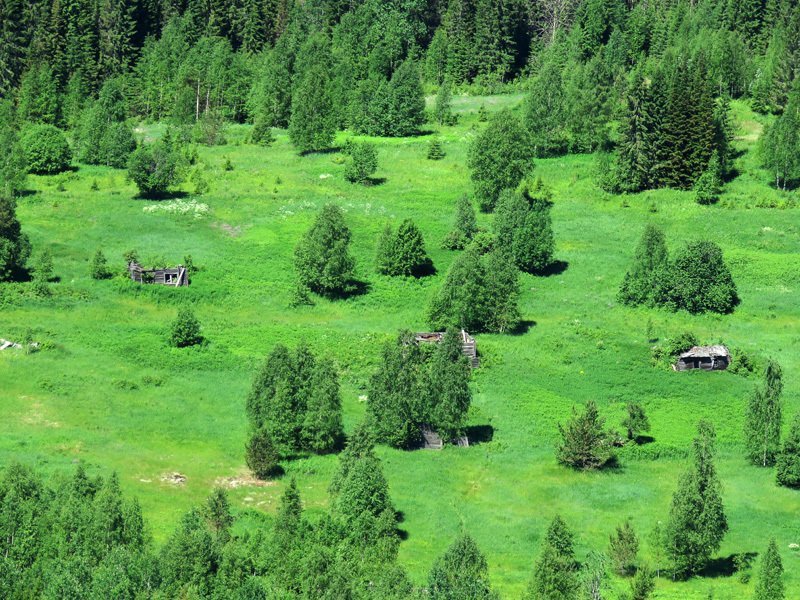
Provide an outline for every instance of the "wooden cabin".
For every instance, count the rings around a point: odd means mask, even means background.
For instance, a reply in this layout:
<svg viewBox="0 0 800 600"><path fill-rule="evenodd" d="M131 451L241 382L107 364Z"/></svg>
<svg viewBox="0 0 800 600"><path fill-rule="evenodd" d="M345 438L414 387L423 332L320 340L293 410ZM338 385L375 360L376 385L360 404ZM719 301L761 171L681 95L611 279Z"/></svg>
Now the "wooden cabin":
<svg viewBox="0 0 800 600"><path fill-rule="evenodd" d="M679 355L677 362L673 366L673 370L680 371L698 369L709 370L725 370L729 366L731 359L728 349L722 345L714 345L712 346L696 346L685 352Z"/></svg>
<svg viewBox="0 0 800 600"><path fill-rule="evenodd" d="M464 355L468 358L471 367L476 369L479 365L479 359L477 355L476 343L475 339L462 329L460 333L462 342L462 348ZM422 332L414 334L416 343L440 343L445 334L444 332Z"/></svg>
<svg viewBox="0 0 800 600"><path fill-rule="evenodd" d="M438 433L426 425L421 426L422 439L423 437L422 446L425 449L441 450L444 446L444 441ZM469 441L467 436L465 435L451 441L455 444L461 447L469 447Z"/></svg>
<svg viewBox="0 0 800 600"><path fill-rule="evenodd" d="M137 262L131 262L128 267L130 275L132 281L142 284L154 284L171 286L175 287L188 286L189 282L188 271L181 264L173 268L157 269L143 269Z"/></svg>

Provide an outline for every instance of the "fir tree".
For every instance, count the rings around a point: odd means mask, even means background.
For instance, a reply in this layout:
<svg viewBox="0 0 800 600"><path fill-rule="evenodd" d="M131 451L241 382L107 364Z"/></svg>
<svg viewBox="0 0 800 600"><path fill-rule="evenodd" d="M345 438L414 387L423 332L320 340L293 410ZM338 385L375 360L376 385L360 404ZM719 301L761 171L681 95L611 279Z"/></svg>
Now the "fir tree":
<svg viewBox="0 0 800 600"><path fill-rule="evenodd" d="M493 210L502 190L516 188L520 181L533 170L533 163L531 159L533 152L525 130L514 115L507 111L501 111L492 117L485 129L474 139L469 151L468 163L475 192L482 210L487 211Z"/></svg>
<svg viewBox="0 0 800 600"><path fill-rule="evenodd" d="M315 292L327 296L334 296L346 293L350 290L354 279L355 261L349 253L349 245L351 238L351 233L345 222L341 209L337 205L327 204L323 208L308 231L295 249L295 267L299 281Z"/></svg>
<svg viewBox="0 0 800 600"><path fill-rule="evenodd" d="M470 370L467 360L463 353L460 332L450 327L445 333L429 362L429 388L432 392L428 409L428 421L443 440L452 441L463 435L468 412L471 404L472 394L469 386Z"/></svg>
<svg viewBox="0 0 800 600"><path fill-rule="evenodd" d="M12 102L0 100L0 146L3 150L0 160L0 197L13 198L21 192L25 184L27 169L25 153L20 143L16 121L16 114Z"/></svg>
<svg viewBox="0 0 800 600"><path fill-rule="evenodd" d="M636 562L639 546L639 540L629 520L622 525L616 528L615 534L610 537L609 555L614 565L615 570L621 575L631 575L636 569Z"/></svg>
<svg viewBox="0 0 800 600"><path fill-rule="evenodd" d="M377 258L377 268L379 273L391 276L422 276L428 273L432 268L432 263L425 250L424 240L419 229L409 218L402 222L397 231L393 232L388 225L379 239Z"/></svg>
<svg viewBox="0 0 800 600"><path fill-rule="evenodd" d="M712 553L718 550L728 527L721 496L721 486L714 463L716 434L712 425L704 420L698 424L698 435L693 442L693 466L680 477L677 490L673 496L668 524L665 533L667 554L673 563L675 577L684 578L699 572L707 565Z"/></svg>
<svg viewBox="0 0 800 600"><path fill-rule="evenodd" d="M695 200L698 204L705 205L709 205L714 203L718 200L722 185L722 169L717 151L715 150L709 162L708 168L702 173L695 183L694 187L695 195Z"/></svg>
<svg viewBox="0 0 800 600"><path fill-rule="evenodd" d="M568 600L576 597L579 592L579 583L575 569L575 560L573 550L573 536L560 516L556 516L550 524L538 559L535 564L532 578L525 595L525 600Z"/></svg>
<svg viewBox="0 0 800 600"><path fill-rule="evenodd" d="M427 160L441 160L445 155L440 138L432 138L429 144L427 155Z"/></svg>
<svg viewBox="0 0 800 600"><path fill-rule="evenodd" d="M308 54L305 58L308 69L299 71L297 83L292 90L291 117L289 123L289 137L300 154L323 150L331 147L336 129L336 123L330 89L330 78L327 64L329 51L327 45L311 37L304 47L304 52Z"/></svg>
<svg viewBox="0 0 800 600"><path fill-rule="evenodd" d="M785 597L785 592L783 580L783 572L784 570L778 549L774 539L771 539L767 549L762 558L761 565L753 599L756 600L783 600Z"/></svg>
<svg viewBox="0 0 800 600"><path fill-rule="evenodd" d="M272 441L272 437L265 426L252 432L246 447L246 461L248 466L256 477L260 479L267 479L276 474L279 470L279 465L280 455Z"/></svg>
<svg viewBox="0 0 800 600"><path fill-rule="evenodd" d="M366 183L375 172L378 166L376 146L369 142L357 142L352 144L350 151L350 159L346 166L344 174L345 179L353 183Z"/></svg>
<svg viewBox="0 0 800 600"><path fill-rule="evenodd" d="M200 332L200 324L193 312L187 308L181 308L172 324L169 341L171 346L178 348L182 348L197 345L203 342L203 338Z"/></svg>
<svg viewBox="0 0 800 600"><path fill-rule="evenodd" d="M58 84L50 67L46 65L38 65L33 67L24 75L19 89L18 110L21 119L25 121L54 125L58 124L60 115Z"/></svg>
<svg viewBox="0 0 800 600"><path fill-rule="evenodd" d="M385 135L396 136L407 136L416 133L425 121L425 113L424 94L416 65L412 60L408 59L401 64L393 74L389 86L389 113L386 117Z"/></svg>
<svg viewBox="0 0 800 600"><path fill-rule="evenodd" d="M0 281L9 281L19 274L25 267L31 252L31 246L27 235L22 232L21 227L16 215L16 204L14 200L0 194Z"/></svg>
<svg viewBox="0 0 800 600"><path fill-rule="evenodd" d="M788 433L778 454L776 460L776 479L778 484L783 486L795 488L800 488L800 413L794 417Z"/></svg>
<svg viewBox="0 0 800 600"><path fill-rule="evenodd" d="M627 406L627 415L622 424L626 431L628 440L635 440L643 433L650 432L650 422L641 404L630 402Z"/></svg>
<svg viewBox="0 0 800 600"><path fill-rule="evenodd" d="M223 488L217 487L206 500L203 512L206 521L209 527L215 534L217 541L222 544L226 543L230 538L230 529L234 522L230 509L230 504L227 493Z"/></svg>
<svg viewBox="0 0 800 600"><path fill-rule="evenodd" d="M745 423L745 438L749 459L753 464L764 467L774 465L780 446L783 403L781 397L783 388L781 367L774 360L768 360L764 374L764 385L753 390L749 403Z"/></svg>
<svg viewBox="0 0 800 600"><path fill-rule="evenodd" d="M442 245L445 249L454 250L461 250L465 248L477 232L477 222L475 212L471 201L468 196L462 195L457 202L455 219L453 228L444 239Z"/></svg>
<svg viewBox="0 0 800 600"><path fill-rule="evenodd" d="M655 574L646 564L638 568L635 575L631 581L631 600L648 600L655 588Z"/></svg>
<svg viewBox="0 0 800 600"><path fill-rule="evenodd" d="M343 432L341 410L341 401L338 378L338 374L328 361L319 361L313 369L306 405L306 411L303 423L303 446L314 453L324 453L334 451L343 437Z"/></svg>
<svg viewBox="0 0 800 600"><path fill-rule="evenodd" d="M557 556L567 561L569 564L574 566L575 559L574 548L574 535L560 515L556 515L549 525L545 535L545 543L553 548L556 552Z"/></svg>
<svg viewBox="0 0 800 600"><path fill-rule="evenodd" d="M596 405L593 401L589 401L583 413L579 415L573 406L572 418L565 427L559 424L558 428L562 439L556 450L556 455L559 463L577 469L589 470L601 468L614 458L607 435L604 429L604 420L599 414Z"/></svg>
<svg viewBox="0 0 800 600"><path fill-rule="evenodd" d="M517 267L524 271L534 273L543 271L551 263L554 246L554 240L548 203L535 201L527 196L507 190L501 194L496 210L495 231L499 247L511 255Z"/></svg>
<svg viewBox="0 0 800 600"><path fill-rule="evenodd" d="M488 566L485 558L474 541L468 534L462 533L454 541L445 553L435 561L428 577L428 584L427 588L429 597L436 600L490 600L498 597L491 589L488 574Z"/></svg>
<svg viewBox="0 0 800 600"><path fill-rule="evenodd" d="M618 299L621 303L630 305L649 304L653 302L656 282L660 279L668 264L668 253L664 231L652 224L648 224L645 228L635 251L632 265L626 273L618 293Z"/></svg>
<svg viewBox="0 0 800 600"><path fill-rule="evenodd" d="M433 116L435 122L441 125L452 125L456 123L456 118L452 111L451 105L452 93L450 80L445 80L440 85L435 100Z"/></svg>

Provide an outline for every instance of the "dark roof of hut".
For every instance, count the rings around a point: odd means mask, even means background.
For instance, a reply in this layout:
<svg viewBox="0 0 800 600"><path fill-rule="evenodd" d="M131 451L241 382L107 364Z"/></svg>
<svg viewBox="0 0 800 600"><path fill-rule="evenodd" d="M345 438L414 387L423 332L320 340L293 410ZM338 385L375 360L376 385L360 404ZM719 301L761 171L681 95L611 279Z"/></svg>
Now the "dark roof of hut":
<svg viewBox="0 0 800 600"><path fill-rule="evenodd" d="M723 345L713 345L711 346L695 346L680 355L679 358L702 358L725 357L729 357L729 350Z"/></svg>

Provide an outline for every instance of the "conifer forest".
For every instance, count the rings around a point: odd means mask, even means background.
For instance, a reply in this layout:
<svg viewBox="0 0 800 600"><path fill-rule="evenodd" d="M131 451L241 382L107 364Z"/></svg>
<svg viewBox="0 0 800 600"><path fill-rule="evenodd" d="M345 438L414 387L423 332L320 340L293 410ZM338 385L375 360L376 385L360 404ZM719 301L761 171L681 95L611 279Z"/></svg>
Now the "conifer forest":
<svg viewBox="0 0 800 600"><path fill-rule="evenodd" d="M23 600L800 600L800 2L787 0L0 0L0 599Z"/></svg>

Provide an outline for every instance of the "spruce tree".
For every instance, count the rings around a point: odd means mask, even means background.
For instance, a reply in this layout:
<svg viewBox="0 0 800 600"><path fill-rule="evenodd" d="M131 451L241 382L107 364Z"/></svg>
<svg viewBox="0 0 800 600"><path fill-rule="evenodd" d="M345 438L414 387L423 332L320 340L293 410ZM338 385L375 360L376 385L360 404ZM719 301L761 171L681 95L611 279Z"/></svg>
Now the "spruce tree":
<svg viewBox="0 0 800 600"><path fill-rule="evenodd" d="M534 169L532 158L533 152L527 133L514 114L508 111L501 111L492 117L486 127L473 141L469 149L468 164L471 171L471 178L477 199L482 210L487 211L493 210L502 190L516 188L520 181Z"/></svg>
<svg viewBox="0 0 800 600"><path fill-rule="evenodd" d="M657 105L653 101L653 92L651 84L638 69L634 73L625 98L625 111L621 128L621 138L619 146L619 157L616 175L621 189L616 191L635 192L655 186L654 175L654 164L656 160L656 139L659 134L660 117Z"/></svg>
<svg viewBox="0 0 800 600"><path fill-rule="evenodd" d="M525 600L569 600L578 596L580 586L575 568L575 559L573 549L573 535L558 514L550 524L539 556L534 567L533 575L524 597Z"/></svg>
<svg viewBox="0 0 800 600"><path fill-rule="evenodd" d="M633 263L625 275L618 294L618 299L621 303L630 305L647 304L652 301L655 283L661 276L663 270L668 265L668 254L665 236L662 230L654 225L648 223L635 250Z"/></svg>
<svg viewBox="0 0 800 600"><path fill-rule="evenodd" d="M574 534L560 515L556 515L549 525L545 535L545 544L549 545L554 548L558 556L574 566L575 561L574 546Z"/></svg>
<svg viewBox="0 0 800 600"><path fill-rule="evenodd" d="M629 520L627 520L622 526L618 526L615 532L610 538L609 555L614 565L615 570L621 575L629 575L636 571L636 563L639 546L639 540Z"/></svg>
<svg viewBox="0 0 800 600"><path fill-rule="evenodd" d="M418 71L416 65L411 59L406 59L393 74L389 86L389 114L385 116L386 120L385 135L396 136L408 136L416 133L425 121L425 108L424 95Z"/></svg>
<svg viewBox="0 0 800 600"><path fill-rule="evenodd" d="M498 247L512 256L517 267L524 271L532 273L540 272L550 265L554 248L554 240L551 223L549 203L534 201L526 195L506 190L501 195L497 206L494 226Z"/></svg>
<svg viewBox="0 0 800 600"><path fill-rule="evenodd" d="M318 454L330 452L336 449L343 437L340 390L337 372L328 361L319 361L313 369L306 404L306 410L303 422L303 446L310 451Z"/></svg>
<svg viewBox="0 0 800 600"><path fill-rule="evenodd" d="M782 370L779 364L772 360L768 360L764 374L764 385L753 390L748 406L745 424L745 438L749 460L756 465L765 467L774 465L780 447L782 416Z"/></svg>
<svg viewBox="0 0 800 600"><path fill-rule="evenodd" d="M452 97L451 84L449 80L445 80L440 85L435 100L433 117L435 122L440 125L452 125L456 123L456 118L452 111L451 104Z"/></svg>
<svg viewBox="0 0 800 600"><path fill-rule="evenodd" d="M635 440L643 433L650 432L650 423L642 405L638 403L630 402L627 406L627 415L622 424L626 431L628 440Z"/></svg>
<svg viewBox="0 0 800 600"><path fill-rule="evenodd" d="M636 570L636 574L631 581L631 600L648 600L655 588L655 575L651 569L646 565L642 565Z"/></svg>
<svg viewBox="0 0 800 600"><path fill-rule="evenodd" d="M262 427L253 431L250 436L246 449L245 459L248 466L256 477L260 479L267 479L276 474L279 470L279 465L280 455L273 442L270 434L266 427Z"/></svg>
<svg viewBox="0 0 800 600"><path fill-rule="evenodd" d="M461 250L465 248L477 232L477 222L475 212L471 201L468 196L462 195L457 202L455 219L453 228L446 236L442 244L443 248L451 250Z"/></svg>
<svg viewBox="0 0 800 600"><path fill-rule="evenodd" d="M604 419L600 417L596 404L589 400L582 414L578 414L573 406L572 417L565 427L559 424L558 428L561 436L561 441L556 450L556 456L559 463L576 469L589 470L601 468L614 458L607 433L604 429Z"/></svg>
<svg viewBox="0 0 800 600"><path fill-rule="evenodd" d="M388 224L379 240L377 258L377 269L379 273L391 276L413 276L418 277L427 274L432 268L432 263L426 252L422 235L419 229L410 219L406 219L401 224L396 232L392 232Z"/></svg>
<svg viewBox="0 0 800 600"><path fill-rule="evenodd" d="M782 563L775 540L771 539L767 549L763 556L753 599L756 600L784 600L785 596L785 591L783 579L783 573L784 569Z"/></svg>
<svg viewBox="0 0 800 600"><path fill-rule="evenodd" d="M0 281L10 281L24 269L31 252L31 246L27 235L22 232L21 227L16 215L16 203L12 198L0 194Z"/></svg>
<svg viewBox="0 0 800 600"><path fill-rule="evenodd" d="M355 142L350 149L350 159L347 164L345 169L344 176L347 181L364 184L369 180L370 176L374 174L377 169L378 164L377 159L377 153L375 145L369 142Z"/></svg>
<svg viewBox="0 0 800 600"><path fill-rule="evenodd" d="M19 140L15 110L12 102L5 100L0 100L0 146L3 150L0 159L0 197L13 198L21 192L25 184L27 169L25 154Z"/></svg>
<svg viewBox="0 0 800 600"><path fill-rule="evenodd" d="M463 353L460 331L450 327L445 333L429 362L429 376L427 380L431 392L428 406L426 410L430 424L443 440L452 441L464 434L467 416L471 404L472 394L469 386L470 368L466 358Z"/></svg>
<svg viewBox="0 0 800 600"><path fill-rule="evenodd" d="M680 477L677 490L673 496L665 537L667 555L672 560L674 576L684 578L700 572L708 563L713 552L717 551L728 528L721 497L721 486L714 462L716 453L715 444L716 435L713 426L705 420L698 423L698 435L693 442L693 466Z"/></svg>
<svg viewBox="0 0 800 600"><path fill-rule="evenodd" d="M482 260L486 275L485 286L481 297L476 298L476 301L482 303L486 312L483 329L487 331L502 333L513 331L519 325L521 318L519 307L520 288L518 271L513 263L513 259L501 249L496 249L486 254Z"/></svg>
<svg viewBox="0 0 800 600"><path fill-rule="evenodd" d="M428 577L427 593L429 597L435 600L492 600L498 596L493 592L489 581L487 561L475 542L467 533L460 533L445 553L434 562Z"/></svg>
<svg viewBox="0 0 800 600"><path fill-rule="evenodd" d="M445 155L440 138L434 138L430 141L427 153L427 160L441 160Z"/></svg>
<svg viewBox="0 0 800 600"><path fill-rule="evenodd" d="M776 460L776 479L778 484L783 486L795 488L800 488L800 413L794 417L788 433L778 454Z"/></svg>
<svg viewBox="0 0 800 600"><path fill-rule="evenodd" d="M351 238L351 233L345 222L341 209L336 204L327 204L321 210L312 226L295 249L295 268L299 281L318 294L331 297L344 294L351 290L354 277L355 261L349 253L349 245Z"/></svg>
<svg viewBox="0 0 800 600"><path fill-rule="evenodd" d="M318 35L309 38L303 48L302 54L306 68L299 65L296 83L292 88L291 117L289 121L289 137L300 154L316 151L325 150L332 145L336 129L336 121L332 99L329 69L330 49L327 41Z"/></svg>
<svg viewBox="0 0 800 600"><path fill-rule="evenodd" d="M525 124L531 137L535 156L540 157L557 156L566 152L567 148L565 99L562 76L563 66L552 60L542 67L537 77L533 79L527 102L525 117Z"/></svg>

